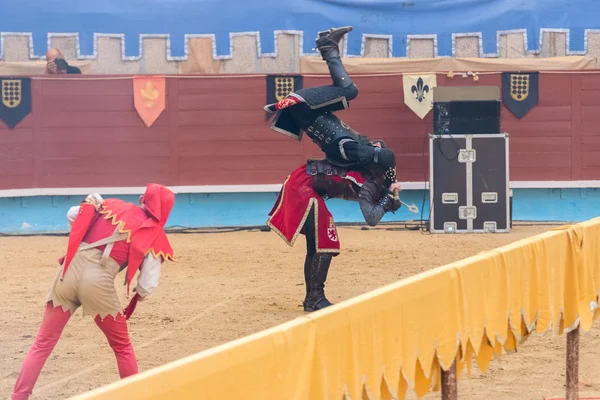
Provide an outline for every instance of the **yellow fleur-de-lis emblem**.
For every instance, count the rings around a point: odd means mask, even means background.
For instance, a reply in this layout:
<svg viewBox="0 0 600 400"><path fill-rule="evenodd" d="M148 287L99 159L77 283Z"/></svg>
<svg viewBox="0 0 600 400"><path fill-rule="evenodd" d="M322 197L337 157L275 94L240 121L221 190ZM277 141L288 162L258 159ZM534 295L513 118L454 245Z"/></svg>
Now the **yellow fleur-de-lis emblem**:
<svg viewBox="0 0 600 400"><path fill-rule="evenodd" d="M145 87L139 91L143 99L145 106L149 108L153 106L156 100L159 96L159 93L157 89L153 86L151 81L147 81Z"/></svg>

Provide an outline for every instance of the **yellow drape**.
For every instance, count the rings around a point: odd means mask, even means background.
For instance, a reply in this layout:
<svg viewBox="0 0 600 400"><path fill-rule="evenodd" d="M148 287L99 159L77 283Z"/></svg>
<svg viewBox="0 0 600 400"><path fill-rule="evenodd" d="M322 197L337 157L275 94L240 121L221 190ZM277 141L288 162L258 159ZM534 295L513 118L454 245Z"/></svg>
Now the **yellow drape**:
<svg viewBox="0 0 600 400"><path fill-rule="evenodd" d="M566 56L562 57L509 59L505 58L435 58L423 59L401 58L367 58L353 57L343 58L343 62L346 69L350 74L367 73L419 73L428 72L467 71L477 72L494 71L538 71L561 70L588 70L596 68L597 58L590 56ZM300 73L305 74L329 74L328 67L321 57L311 56L300 57Z"/></svg>
<svg viewBox="0 0 600 400"><path fill-rule="evenodd" d="M419 396L439 387L440 377L439 368L448 369L457 357L458 372L469 371L473 357L484 372L495 353L514 350L532 332L542 333L552 330L562 333L579 326L588 331L599 314L597 304L600 291L600 218L579 224L566 226L417 275L270 329L160 367L83 395L76 398L117 399L242 399L341 399L345 394L353 399L389 399L391 394L402 399L408 387L413 388Z"/></svg>

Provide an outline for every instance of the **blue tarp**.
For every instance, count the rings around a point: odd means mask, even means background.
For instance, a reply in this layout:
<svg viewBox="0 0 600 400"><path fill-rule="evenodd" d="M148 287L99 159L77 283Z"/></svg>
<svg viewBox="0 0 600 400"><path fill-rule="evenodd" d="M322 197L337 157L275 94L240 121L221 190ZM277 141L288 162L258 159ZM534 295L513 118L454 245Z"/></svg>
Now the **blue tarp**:
<svg viewBox="0 0 600 400"><path fill-rule="evenodd" d="M217 55L229 55L229 32L260 32L262 53L274 53L274 30L297 30L305 32L304 53L311 53L317 31L334 26L352 25L356 28L349 36L348 54L360 54L362 34L380 34L393 35L393 54L397 57L406 56L406 35L437 34L438 54L442 56L452 55L452 33L482 32L484 53L496 53L496 36L498 31L526 29L528 50L539 49L540 28L568 29L570 33L570 51L584 51L584 29L600 29L600 1L596 0L368 0L80 0L0 0L0 32L33 32L35 55L44 55L47 48L47 33L80 33L81 55L93 55L93 33L125 34L127 56L139 56L139 34L169 34L171 39L171 55L184 56L184 34L216 34Z"/></svg>

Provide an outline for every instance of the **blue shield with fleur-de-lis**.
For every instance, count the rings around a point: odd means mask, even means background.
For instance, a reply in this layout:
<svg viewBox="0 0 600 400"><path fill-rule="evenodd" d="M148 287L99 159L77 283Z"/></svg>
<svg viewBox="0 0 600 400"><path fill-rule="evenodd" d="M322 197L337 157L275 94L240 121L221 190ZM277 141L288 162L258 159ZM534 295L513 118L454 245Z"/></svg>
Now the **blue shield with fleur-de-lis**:
<svg viewBox="0 0 600 400"><path fill-rule="evenodd" d="M422 119L423 119L432 108L433 106L433 90L436 85L436 74L420 74L416 75L410 74L404 74L403 77L404 99L405 104Z"/></svg>

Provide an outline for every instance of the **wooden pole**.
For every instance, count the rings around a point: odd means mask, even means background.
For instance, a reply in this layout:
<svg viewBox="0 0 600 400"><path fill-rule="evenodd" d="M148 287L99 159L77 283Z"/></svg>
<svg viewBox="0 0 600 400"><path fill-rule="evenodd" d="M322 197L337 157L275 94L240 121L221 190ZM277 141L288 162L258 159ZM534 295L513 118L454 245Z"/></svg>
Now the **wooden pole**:
<svg viewBox="0 0 600 400"><path fill-rule="evenodd" d="M457 400L457 385L456 364L456 360L448 372L441 369L442 387L442 400Z"/></svg>
<svg viewBox="0 0 600 400"><path fill-rule="evenodd" d="M579 394L579 378L578 374L579 370L579 326L575 329L567 334L567 343L566 366L566 400L578 400Z"/></svg>

